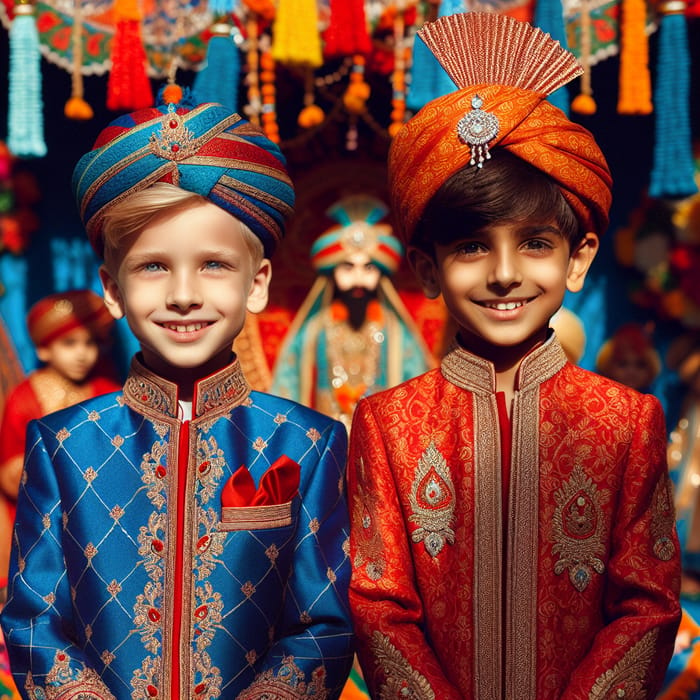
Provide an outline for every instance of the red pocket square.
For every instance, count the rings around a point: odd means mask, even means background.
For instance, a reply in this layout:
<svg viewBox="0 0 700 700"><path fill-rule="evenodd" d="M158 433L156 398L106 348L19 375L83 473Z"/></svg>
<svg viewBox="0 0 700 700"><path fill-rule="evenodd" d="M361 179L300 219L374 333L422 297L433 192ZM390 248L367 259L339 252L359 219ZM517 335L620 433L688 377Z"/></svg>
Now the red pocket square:
<svg viewBox="0 0 700 700"><path fill-rule="evenodd" d="M252 477L246 466L242 465L230 478L224 486L221 497L222 507L235 507L273 505L285 503L291 501L298 492L300 477L300 466L294 461L283 455L272 464L262 476L257 490Z"/></svg>

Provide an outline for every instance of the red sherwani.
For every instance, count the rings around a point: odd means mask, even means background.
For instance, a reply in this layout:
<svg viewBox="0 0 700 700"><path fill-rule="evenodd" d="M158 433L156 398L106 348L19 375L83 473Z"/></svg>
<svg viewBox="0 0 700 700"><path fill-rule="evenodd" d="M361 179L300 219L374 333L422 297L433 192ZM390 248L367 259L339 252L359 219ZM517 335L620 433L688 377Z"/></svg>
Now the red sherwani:
<svg viewBox="0 0 700 700"><path fill-rule="evenodd" d="M569 364L555 337L526 357L520 367L511 414L510 464L503 470L493 365L459 348L449 352L438 369L358 403L352 430L348 478L352 520L351 549L353 568L350 597L362 666L373 698L552 700L556 698L653 698L662 682L680 617L678 598L680 566L666 458L666 432L660 402ZM503 473L508 474L507 500L502 493Z"/></svg>

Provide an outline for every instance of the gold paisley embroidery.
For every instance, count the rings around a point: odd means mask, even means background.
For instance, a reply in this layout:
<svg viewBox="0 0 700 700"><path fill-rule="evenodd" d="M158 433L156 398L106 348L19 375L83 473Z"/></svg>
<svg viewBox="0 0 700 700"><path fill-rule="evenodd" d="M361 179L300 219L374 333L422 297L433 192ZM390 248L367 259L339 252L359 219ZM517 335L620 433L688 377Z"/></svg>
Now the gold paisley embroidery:
<svg viewBox="0 0 700 700"><path fill-rule="evenodd" d="M555 513L552 533L555 543L552 548L552 553L560 556L554 567L554 571L558 575L568 568L570 582L580 592L586 589L591 580L593 571L601 575L605 570L605 566L600 557L605 551L603 541L603 522L601 506L596 484L586 475L581 467L577 465L573 470L571 476L554 495L557 505Z"/></svg>
<svg viewBox="0 0 700 700"><path fill-rule="evenodd" d="M653 540L652 551L661 561L668 561L675 555L675 547L672 535L675 524L675 514L670 479L664 474L658 481L654 491L652 502L652 519L650 530Z"/></svg>
<svg viewBox="0 0 700 700"><path fill-rule="evenodd" d="M647 698L645 686L646 677L649 666L655 654L658 630L654 629L650 631L630 649L616 665L602 674L596 681L589 695L589 700L603 700L623 698L627 700L643 700Z"/></svg>
<svg viewBox="0 0 700 700"><path fill-rule="evenodd" d="M427 552L433 557L437 556L442 550L446 542L454 544L454 532L450 526L452 521L456 502L454 485L445 459L431 442L419 460L411 490L409 496L413 513L408 519L418 524L418 528L411 535L413 541L417 543L422 541Z"/></svg>
<svg viewBox="0 0 700 700"><path fill-rule="evenodd" d="M32 673L28 672L25 682L25 688L29 697L38 700L56 700L61 697L72 697L99 700L115 700L115 696L111 693L95 670L85 667L82 663L80 669L71 668L71 659L64 651L60 651L55 654L53 667L46 676L46 683L45 688L34 684Z"/></svg>
<svg viewBox="0 0 700 700"><path fill-rule="evenodd" d="M379 693L380 700L395 700L399 698L409 700L435 700L435 694L426 678L416 671L386 636L382 635L379 631L374 631L372 642L372 651L378 663L385 675L386 681L380 686Z"/></svg>
<svg viewBox="0 0 700 700"><path fill-rule="evenodd" d="M306 682L304 673L294 662L294 656L287 656L282 658L282 664L275 674L274 669L269 669L260 674L249 688L240 693L235 700L261 700L261 698L270 698L270 700L278 700L310 698L314 700L327 700L329 692L325 684L326 673L324 666L319 666L312 672L310 681Z"/></svg>
<svg viewBox="0 0 700 700"><path fill-rule="evenodd" d="M363 486L366 482L364 462L361 457L358 461L358 469L357 490L353 497L352 512L352 519L356 536L357 549L354 560L354 565L356 569L364 568L369 580L377 581L383 576L386 566L386 559L384 555L384 547L378 527L377 508L379 500L378 496L374 495Z"/></svg>

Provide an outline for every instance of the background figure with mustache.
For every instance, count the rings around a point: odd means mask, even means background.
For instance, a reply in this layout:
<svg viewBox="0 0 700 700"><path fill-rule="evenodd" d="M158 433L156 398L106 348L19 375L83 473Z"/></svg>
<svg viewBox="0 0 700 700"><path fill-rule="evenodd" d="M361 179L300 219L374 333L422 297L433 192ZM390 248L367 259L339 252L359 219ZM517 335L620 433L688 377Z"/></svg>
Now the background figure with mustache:
<svg viewBox="0 0 700 700"><path fill-rule="evenodd" d="M311 247L311 263L320 274L293 321L276 361L271 392L295 400L340 420L349 428L355 406L360 397L397 384L430 368L434 363L429 350L390 280L400 263L403 249L388 223L380 223L389 211L382 201L366 195L355 195L341 199L326 214L339 223L319 237Z"/></svg>

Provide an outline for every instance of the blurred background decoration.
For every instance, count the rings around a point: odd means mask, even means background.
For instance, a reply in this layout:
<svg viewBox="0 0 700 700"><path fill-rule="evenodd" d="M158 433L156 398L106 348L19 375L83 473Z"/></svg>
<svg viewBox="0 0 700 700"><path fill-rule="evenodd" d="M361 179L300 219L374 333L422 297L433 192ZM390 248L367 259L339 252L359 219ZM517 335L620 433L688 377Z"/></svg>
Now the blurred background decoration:
<svg viewBox="0 0 700 700"><path fill-rule="evenodd" d="M190 89L198 101L217 100L244 114L282 147L296 185L298 205L287 236L275 258L271 302L254 329L271 368L283 336L315 277L307 261L311 242L332 223L324 214L331 202L362 191L386 201L385 162L392 136L422 105L454 87L415 34L424 22L459 11L494 11L534 22L574 52L586 70L581 78L549 99L594 133L608 159L615 179L611 226L583 293L566 298L564 306L578 318L585 339L579 364L593 370L598 350L615 329L627 321L652 327L660 355L679 332L700 326L700 206L694 141L700 141L699 104L700 0L302 0L0 0L0 115L8 115L0 130L0 317L25 372L37 365L24 322L25 311L41 296L69 288L98 287L96 262L82 231L69 187L72 168L106 123L119 114L151 104L171 82ZM431 349L439 355L448 334L440 301L425 300L404 263L395 277L396 287ZM653 387L667 409L671 424L682 391L673 373L663 368ZM117 323L116 360L124 371L135 347L126 326Z"/></svg>

